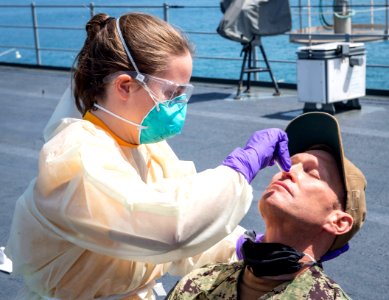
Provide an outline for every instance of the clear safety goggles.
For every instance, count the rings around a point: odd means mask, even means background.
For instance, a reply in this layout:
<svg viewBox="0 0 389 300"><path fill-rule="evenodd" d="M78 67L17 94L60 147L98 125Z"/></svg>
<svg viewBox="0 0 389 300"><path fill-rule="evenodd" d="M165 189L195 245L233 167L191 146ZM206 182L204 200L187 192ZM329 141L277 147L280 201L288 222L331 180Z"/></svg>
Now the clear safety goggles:
<svg viewBox="0 0 389 300"><path fill-rule="evenodd" d="M150 75L136 72L137 71L121 71L114 73L107 76L103 79L103 82L106 83L111 81L121 74L126 74L130 76L136 80L149 94L153 101L157 104L162 104L166 106L172 106L176 104L180 104L185 105L189 100L193 92L194 87L190 84L179 84L165 79Z"/></svg>
<svg viewBox="0 0 389 300"><path fill-rule="evenodd" d="M133 78L149 93L152 98L154 102L170 106L179 103L186 104L189 100L193 92L194 87L190 84L180 84L173 82L169 80L146 74L135 72L137 71L126 71L125 73L129 75Z"/></svg>

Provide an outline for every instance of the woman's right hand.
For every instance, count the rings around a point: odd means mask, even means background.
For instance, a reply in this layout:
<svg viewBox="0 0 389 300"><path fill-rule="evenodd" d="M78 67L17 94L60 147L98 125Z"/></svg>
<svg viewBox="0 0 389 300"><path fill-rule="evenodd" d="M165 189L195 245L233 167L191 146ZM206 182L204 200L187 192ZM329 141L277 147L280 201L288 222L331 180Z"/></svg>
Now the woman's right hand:
<svg viewBox="0 0 389 300"><path fill-rule="evenodd" d="M237 148L226 157L222 164L242 173L250 184L258 172L265 167L274 165L276 160L284 171L289 171L291 166L291 162L288 147L288 139L286 134L283 130L276 128L271 128L255 132L250 138L244 148Z"/></svg>

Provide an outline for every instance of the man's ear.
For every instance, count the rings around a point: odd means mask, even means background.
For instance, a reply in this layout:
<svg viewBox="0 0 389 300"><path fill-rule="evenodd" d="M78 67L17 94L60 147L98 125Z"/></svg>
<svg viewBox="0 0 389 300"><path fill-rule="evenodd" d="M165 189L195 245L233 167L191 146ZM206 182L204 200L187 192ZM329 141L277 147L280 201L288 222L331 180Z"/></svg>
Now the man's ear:
<svg viewBox="0 0 389 300"><path fill-rule="evenodd" d="M335 210L328 216L326 222L323 226L324 230L335 235L341 235L346 233L351 230L353 222L353 219L351 215L347 213L340 210Z"/></svg>
<svg viewBox="0 0 389 300"><path fill-rule="evenodd" d="M129 75L125 74L121 74L115 79L114 88L115 86L115 91L121 100L125 101L128 100L131 89L131 87L134 82L134 80Z"/></svg>

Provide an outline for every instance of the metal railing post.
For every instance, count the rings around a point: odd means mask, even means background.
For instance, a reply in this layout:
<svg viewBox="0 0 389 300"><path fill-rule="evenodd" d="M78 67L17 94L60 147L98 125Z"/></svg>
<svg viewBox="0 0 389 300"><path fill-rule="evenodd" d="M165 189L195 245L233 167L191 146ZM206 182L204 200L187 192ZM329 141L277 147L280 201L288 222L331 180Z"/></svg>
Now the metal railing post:
<svg viewBox="0 0 389 300"><path fill-rule="evenodd" d="M303 29L302 24L302 5L301 0L299 0L298 4L299 8L299 28L302 32L302 27Z"/></svg>
<svg viewBox="0 0 389 300"><path fill-rule="evenodd" d="M92 1L89 6L90 12L90 17L92 18L95 14L94 8L94 4Z"/></svg>
<svg viewBox="0 0 389 300"><path fill-rule="evenodd" d="M385 9L385 20L386 18L385 24L386 22L385 27L384 34L387 35L383 38L386 40L389 40L389 35L388 37L389 29L389 1L387 0L385 2L386 11Z"/></svg>
<svg viewBox="0 0 389 300"><path fill-rule="evenodd" d="M36 7L34 2L31 3L32 19L33 23L34 41L35 45L36 61L37 65L41 65L40 50L40 43L39 38L38 25L36 11Z"/></svg>
<svg viewBox="0 0 389 300"><path fill-rule="evenodd" d="M163 3L163 11L164 19L167 23L168 21L169 17L168 13L169 15L169 4L165 3Z"/></svg>

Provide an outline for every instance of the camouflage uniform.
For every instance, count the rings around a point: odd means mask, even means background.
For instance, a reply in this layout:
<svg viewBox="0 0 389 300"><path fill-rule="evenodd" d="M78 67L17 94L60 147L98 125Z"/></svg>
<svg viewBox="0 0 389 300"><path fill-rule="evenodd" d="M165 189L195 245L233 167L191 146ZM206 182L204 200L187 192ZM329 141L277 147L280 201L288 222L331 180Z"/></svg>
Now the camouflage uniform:
<svg viewBox="0 0 389 300"><path fill-rule="evenodd" d="M202 268L196 270L184 277L170 293L167 299L172 300L193 300L191 299L204 300L220 299L227 300L234 300L238 299L238 295L237 288L240 275L244 268L243 261L230 264L222 264L208 265ZM323 270L317 266L313 266L298 276L292 281L283 283L275 288L270 292L257 299L260 300L270 299L274 300L281 299L287 300L294 299L298 300L305 299L319 299L323 300L332 299L350 299L337 283L324 274Z"/></svg>

